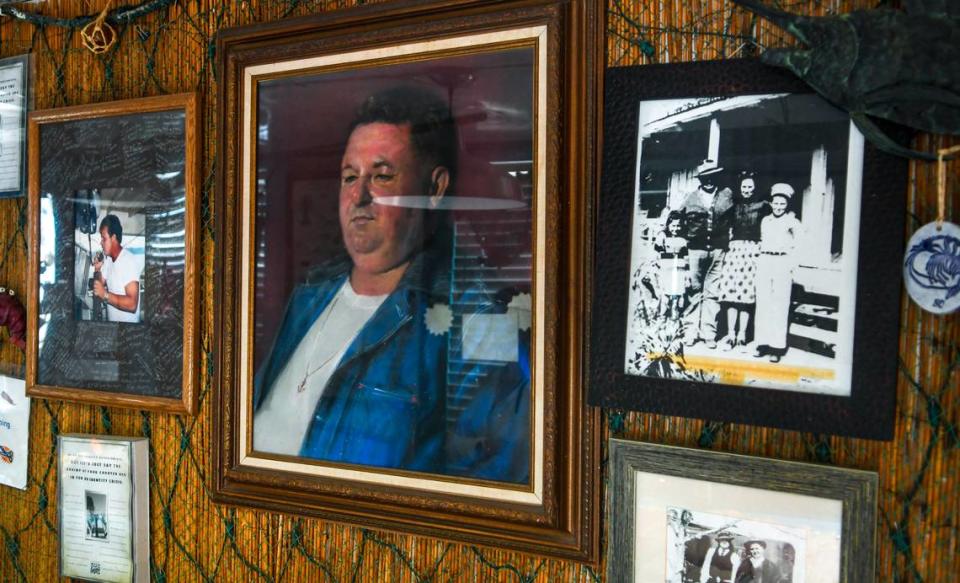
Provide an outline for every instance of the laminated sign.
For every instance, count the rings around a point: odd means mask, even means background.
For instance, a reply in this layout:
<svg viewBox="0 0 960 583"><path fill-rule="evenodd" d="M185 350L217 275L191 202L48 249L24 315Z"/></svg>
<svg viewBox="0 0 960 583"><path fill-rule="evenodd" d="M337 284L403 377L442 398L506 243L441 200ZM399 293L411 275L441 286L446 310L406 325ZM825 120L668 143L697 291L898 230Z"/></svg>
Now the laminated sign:
<svg viewBox="0 0 960 583"><path fill-rule="evenodd" d="M59 460L59 497L60 571L62 576L106 583L146 583L149 579L148 439L66 434L58 438Z"/></svg>

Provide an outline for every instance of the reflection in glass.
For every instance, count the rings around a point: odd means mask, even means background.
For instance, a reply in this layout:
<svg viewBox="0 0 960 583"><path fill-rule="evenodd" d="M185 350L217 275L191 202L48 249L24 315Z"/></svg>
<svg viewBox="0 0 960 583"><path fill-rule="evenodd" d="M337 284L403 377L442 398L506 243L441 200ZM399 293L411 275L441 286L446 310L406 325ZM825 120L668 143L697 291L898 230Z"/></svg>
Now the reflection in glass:
<svg viewBox="0 0 960 583"><path fill-rule="evenodd" d="M253 447L260 452L526 484L530 478L530 369L532 260L534 52L530 47L378 67L262 80L258 84L255 218ZM432 111L429 123L417 121L421 109Z"/></svg>
<svg viewBox="0 0 960 583"><path fill-rule="evenodd" d="M41 133L40 303L38 317L41 325L37 380L45 386L74 387L178 398L182 391L182 356L185 235L185 111L174 110L42 124Z"/></svg>

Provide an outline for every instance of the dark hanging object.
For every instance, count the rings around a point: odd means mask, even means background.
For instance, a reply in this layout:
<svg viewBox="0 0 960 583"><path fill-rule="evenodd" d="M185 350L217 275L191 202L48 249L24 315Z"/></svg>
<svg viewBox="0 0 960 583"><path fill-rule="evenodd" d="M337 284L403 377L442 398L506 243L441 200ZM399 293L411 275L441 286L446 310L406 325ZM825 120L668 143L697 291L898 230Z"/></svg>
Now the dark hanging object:
<svg viewBox="0 0 960 583"><path fill-rule="evenodd" d="M900 145L884 133L870 117L882 118L926 132L938 134L960 134L960 0L904 0L905 11L884 8L823 17L800 16L767 6L758 0L733 0L738 4L770 20L804 43L805 48L766 50L761 57L764 62L790 69L826 99L848 111L867 139L886 152L907 157L935 160L937 155L915 151Z"/></svg>
<svg viewBox="0 0 960 583"><path fill-rule="evenodd" d="M74 207L76 227L81 233L90 235L98 232L97 223L97 204L99 197L99 193L94 189L82 189L74 192Z"/></svg>
<svg viewBox="0 0 960 583"><path fill-rule="evenodd" d="M21 349L25 349L26 312L24 306L17 297L12 289L6 289L0 286L0 327L7 326L10 341Z"/></svg>

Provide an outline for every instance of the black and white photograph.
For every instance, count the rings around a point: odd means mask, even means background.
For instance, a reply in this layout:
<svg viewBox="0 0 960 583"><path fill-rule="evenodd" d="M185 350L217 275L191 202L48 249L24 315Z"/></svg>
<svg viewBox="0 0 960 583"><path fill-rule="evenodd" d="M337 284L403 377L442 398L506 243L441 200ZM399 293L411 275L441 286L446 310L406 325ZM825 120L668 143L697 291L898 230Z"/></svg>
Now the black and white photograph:
<svg viewBox="0 0 960 583"><path fill-rule="evenodd" d="M609 481L611 501L607 511L608 533L607 580L616 583L858 583L874 580L877 473L827 466L630 441L611 439Z"/></svg>
<svg viewBox="0 0 960 583"><path fill-rule="evenodd" d="M75 192L74 210L75 216L75 277L76 319L107 322L141 323L144 290L143 282L145 251L143 201L137 201L136 192L126 192L134 189L103 189L91 188Z"/></svg>
<svg viewBox="0 0 960 583"><path fill-rule="evenodd" d="M863 139L845 113L812 94L763 94L742 96L640 101L625 370L628 374L843 395L850 393Z"/></svg>
<svg viewBox="0 0 960 583"><path fill-rule="evenodd" d="M605 87L603 168L592 301L589 402L593 405L882 440L892 438L895 405L901 274L902 238L887 235L902 230L905 218L900 204L908 177L906 160L879 151L857 128L850 115L822 98L796 77L752 59L610 68Z"/></svg>
<svg viewBox="0 0 960 583"><path fill-rule="evenodd" d="M108 536L107 509L107 497L104 493L87 490L85 493L86 509L86 539L107 540Z"/></svg>
<svg viewBox="0 0 960 583"><path fill-rule="evenodd" d="M804 583L806 543L803 530L780 525L751 521L740 518L694 511L685 508L667 507L667 583Z"/></svg>

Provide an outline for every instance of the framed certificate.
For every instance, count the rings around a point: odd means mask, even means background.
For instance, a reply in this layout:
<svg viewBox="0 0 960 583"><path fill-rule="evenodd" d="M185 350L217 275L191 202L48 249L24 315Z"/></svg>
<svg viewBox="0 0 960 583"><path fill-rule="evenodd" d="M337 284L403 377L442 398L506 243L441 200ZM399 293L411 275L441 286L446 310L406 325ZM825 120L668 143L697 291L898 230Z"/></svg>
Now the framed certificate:
<svg viewBox="0 0 960 583"><path fill-rule="evenodd" d="M0 198L5 198L22 196L25 191L26 165L26 118L30 103L29 79L30 75L30 56L27 54L0 60Z"/></svg>

